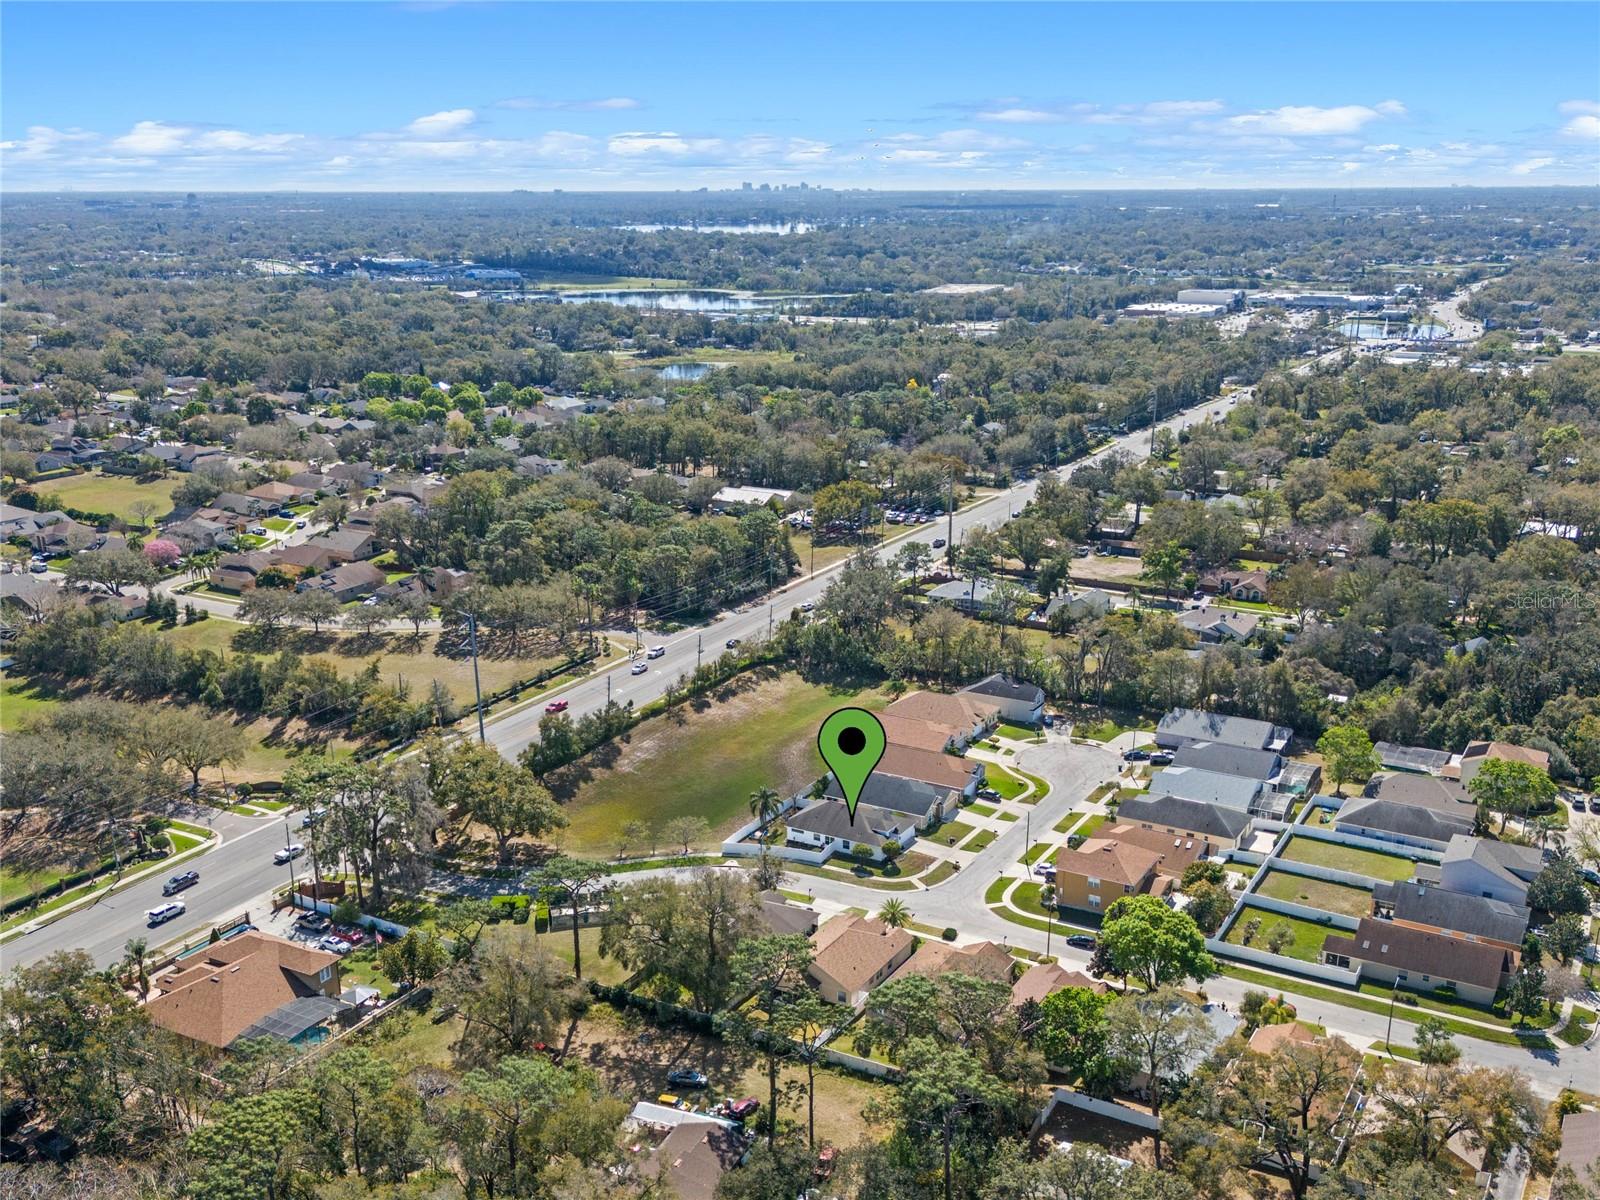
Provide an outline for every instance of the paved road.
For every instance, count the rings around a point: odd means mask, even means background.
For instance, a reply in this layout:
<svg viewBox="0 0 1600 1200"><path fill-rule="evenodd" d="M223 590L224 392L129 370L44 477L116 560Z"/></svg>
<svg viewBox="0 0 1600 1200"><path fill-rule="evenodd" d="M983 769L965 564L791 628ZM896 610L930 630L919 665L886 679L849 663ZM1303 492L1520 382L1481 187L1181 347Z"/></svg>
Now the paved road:
<svg viewBox="0 0 1600 1200"><path fill-rule="evenodd" d="M703 627L646 642L666 648L664 657L646 662L647 672L634 676L627 661L572 686L557 698L566 700L574 717L601 708L608 699L642 705L660 697L672 682L694 670L698 657L708 661L725 652L729 638L749 641L763 637L798 607L819 600L841 563L790 584L766 602L722 615ZM931 522L879 551L881 557L891 557L908 540L931 544L936 538L958 541L973 528L997 528L1028 503L1038 484L1031 480L956 513L954 519ZM511 759L536 740L544 707L543 701L489 719L486 739ZM1182 429L1229 410L1251 394L1247 388L1223 398L1215 398L1160 422L1157 428ZM1149 454L1151 433L1147 430L1122 436L1094 454L1060 468L1061 475L1118 452L1137 456Z"/></svg>
<svg viewBox="0 0 1600 1200"><path fill-rule="evenodd" d="M0 945L0 971L30 964L60 950L84 949L103 967L121 959L127 940L144 935L153 947L233 916L270 891L289 882L289 867L272 863L274 850L285 842L285 819L249 818L216 813L214 826L223 837L220 846L183 862L179 869L200 871L201 881L180 895L188 910L182 917L155 929L148 928L144 913L165 900L160 891L169 872L160 872L126 889L75 910L48 925ZM303 857L294 864L298 878L305 879L309 861ZM297 835L299 815L291 815L288 824Z"/></svg>

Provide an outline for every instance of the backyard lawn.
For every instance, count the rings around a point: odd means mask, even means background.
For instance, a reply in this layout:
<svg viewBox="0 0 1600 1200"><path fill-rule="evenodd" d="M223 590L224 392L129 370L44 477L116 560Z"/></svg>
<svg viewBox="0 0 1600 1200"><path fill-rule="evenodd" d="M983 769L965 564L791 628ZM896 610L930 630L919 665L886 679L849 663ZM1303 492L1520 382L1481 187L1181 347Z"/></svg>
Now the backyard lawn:
<svg viewBox="0 0 1600 1200"><path fill-rule="evenodd" d="M24 723L32 718L42 715L59 705L62 701L30 680L7 674L0 676L0 733L14 732Z"/></svg>
<svg viewBox="0 0 1600 1200"><path fill-rule="evenodd" d="M1233 945L1244 945L1243 937L1246 928L1254 918L1260 918L1260 925L1249 945L1254 949L1267 950L1268 935L1277 924L1282 923L1290 928L1294 938L1278 952L1284 955L1310 962L1321 961L1323 941L1330 935L1339 935L1345 932L1330 924L1324 925L1246 905L1230 929L1225 941Z"/></svg>
<svg viewBox="0 0 1600 1200"><path fill-rule="evenodd" d="M1415 865L1413 859L1304 837L1295 837L1290 840L1282 856L1291 861L1308 863L1351 872L1386 881L1401 881L1411 878Z"/></svg>
<svg viewBox="0 0 1600 1200"><path fill-rule="evenodd" d="M108 513L137 524L131 509L136 503L147 502L154 506L149 519L153 522L165 517L173 510L172 495L183 479L178 476L169 476L141 484L129 476L84 474L38 484L37 491L58 496L63 506L86 511Z"/></svg>
<svg viewBox="0 0 1600 1200"><path fill-rule="evenodd" d="M1351 886L1292 874L1282 871L1270 871L1257 889L1259 893L1270 898L1306 905L1325 911L1358 918L1371 914L1372 894L1367 890Z"/></svg>
<svg viewBox="0 0 1600 1200"><path fill-rule="evenodd" d="M787 796L818 778L825 771L816 750L816 729L829 713L846 703L877 710L887 702L881 692L842 693L807 683L793 674L749 673L715 695L642 723L622 742L573 766L553 781L570 820L562 841L569 852L605 856L616 854L618 832L635 819L660 827L677 816L701 816L708 822L710 832L698 844L702 849L718 845L722 836L748 819L749 794L767 785Z"/></svg>

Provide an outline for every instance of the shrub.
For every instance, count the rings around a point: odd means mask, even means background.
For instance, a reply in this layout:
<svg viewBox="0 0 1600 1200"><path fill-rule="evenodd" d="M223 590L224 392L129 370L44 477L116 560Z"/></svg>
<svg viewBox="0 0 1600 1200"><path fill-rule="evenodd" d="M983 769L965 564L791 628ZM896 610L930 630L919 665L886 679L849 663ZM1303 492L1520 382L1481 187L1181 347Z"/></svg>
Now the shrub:
<svg viewBox="0 0 1600 1200"><path fill-rule="evenodd" d="M947 941L953 941L957 936L957 930L952 927L946 927L942 932L941 937Z"/></svg>

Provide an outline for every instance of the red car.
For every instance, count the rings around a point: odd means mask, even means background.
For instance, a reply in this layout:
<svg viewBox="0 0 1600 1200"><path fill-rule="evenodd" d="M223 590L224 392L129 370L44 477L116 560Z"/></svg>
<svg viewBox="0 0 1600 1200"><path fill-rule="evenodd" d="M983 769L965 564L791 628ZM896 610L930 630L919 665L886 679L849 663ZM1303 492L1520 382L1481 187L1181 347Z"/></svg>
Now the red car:
<svg viewBox="0 0 1600 1200"><path fill-rule="evenodd" d="M563 699L552 701L545 706L545 713L560 713L566 711L569 706L569 702Z"/></svg>
<svg viewBox="0 0 1600 1200"><path fill-rule="evenodd" d="M760 1102L752 1096L735 1102L729 1103L726 1108L727 1115L731 1118L741 1122L746 1121L759 1110Z"/></svg>

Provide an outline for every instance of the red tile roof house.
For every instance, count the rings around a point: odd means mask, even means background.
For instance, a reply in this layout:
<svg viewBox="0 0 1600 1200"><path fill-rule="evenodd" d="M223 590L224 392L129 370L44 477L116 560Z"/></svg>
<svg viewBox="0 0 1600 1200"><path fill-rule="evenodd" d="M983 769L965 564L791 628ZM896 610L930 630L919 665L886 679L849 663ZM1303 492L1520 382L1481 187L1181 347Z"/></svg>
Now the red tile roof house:
<svg viewBox="0 0 1600 1200"><path fill-rule="evenodd" d="M180 961L153 981L153 991L145 1007L152 1023L198 1042L225 1048L275 1012L302 1000L322 996L335 1004L322 1006L331 1016L339 993L339 956L257 931L250 931L211 946L191 958Z"/></svg>

